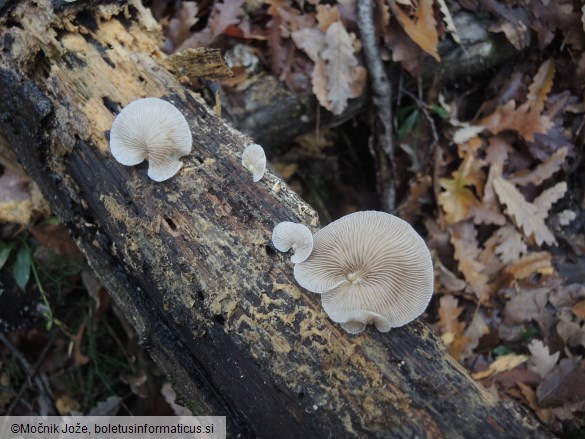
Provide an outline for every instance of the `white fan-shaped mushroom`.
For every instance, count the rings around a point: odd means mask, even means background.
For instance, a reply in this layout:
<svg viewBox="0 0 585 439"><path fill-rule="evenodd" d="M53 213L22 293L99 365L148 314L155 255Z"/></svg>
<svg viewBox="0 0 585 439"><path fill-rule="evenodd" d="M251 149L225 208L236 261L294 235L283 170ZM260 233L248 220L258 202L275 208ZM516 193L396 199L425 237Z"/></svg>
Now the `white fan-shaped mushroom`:
<svg viewBox="0 0 585 439"><path fill-rule="evenodd" d="M117 161L126 166L137 165L147 158L149 162L148 176L158 182L166 180L175 175L183 165L179 158L190 153L192 146L192 135L188 124L185 118L178 109L171 104L163 100L155 98L145 98L134 101L125 107L118 115L113 123L110 135L110 147L112 154Z"/></svg>
<svg viewBox="0 0 585 439"><path fill-rule="evenodd" d="M276 249L282 252L286 252L292 249L293 253L291 260L294 264L302 262L308 258L313 248L313 236L311 231L304 225L286 221L280 223L274 228L272 236L272 241Z"/></svg>
<svg viewBox="0 0 585 439"><path fill-rule="evenodd" d="M242 164L247 170L253 174L253 181L256 182L260 180L263 176L266 168L266 157L263 149L260 145L256 144L249 144L245 149L242 155Z"/></svg>
<svg viewBox="0 0 585 439"><path fill-rule="evenodd" d="M331 319L342 324L347 331L353 333L361 332L367 323L372 323L382 332L404 325L419 316L426 308L432 296L434 277L431 256L423 240L409 224L399 218L383 212L365 211L348 215L326 226L314 235L314 248L308 259L294 267L294 274L297 282L309 291L322 294L322 304Z"/></svg>

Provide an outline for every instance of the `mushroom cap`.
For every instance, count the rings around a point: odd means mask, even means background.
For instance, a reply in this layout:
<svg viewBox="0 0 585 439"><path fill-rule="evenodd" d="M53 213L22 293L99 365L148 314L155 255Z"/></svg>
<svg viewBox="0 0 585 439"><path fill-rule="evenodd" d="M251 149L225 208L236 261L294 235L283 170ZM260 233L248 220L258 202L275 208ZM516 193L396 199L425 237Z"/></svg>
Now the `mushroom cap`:
<svg viewBox="0 0 585 439"><path fill-rule="evenodd" d="M242 162L243 166L250 171L253 175L253 181L256 182L260 180L263 176L266 168L266 157L263 149L260 145L256 144L249 144L245 149L242 155Z"/></svg>
<svg viewBox="0 0 585 439"><path fill-rule="evenodd" d="M302 262L308 258L313 248L313 236L311 230L305 226L301 224L286 221L280 223L273 229L272 242L276 249L282 252L287 252L292 248L294 253L290 260L296 264Z"/></svg>
<svg viewBox="0 0 585 439"><path fill-rule="evenodd" d="M348 332L361 332L367 323L374 323L378 329L384 332L393 327L402 326L418 317L426 308L433 294L434 275L430 253L423 240L406 221L384 212L366 211L351 214L341 218L318 231L314 236L314 248L308 259L294 267L295 278L300 285L309 291L322 294L322 304L331 319L342 324Z"/></svg>
<svg viewBox="0 0 585 439"><path fill-rule="evenodd" d="M185 118L178 109L168 102L155 98L144 98L132 102L119 113L113 123L110 135L110 147L112 154L117 161L126 166L137 165L147 158L149 162L148 176L158 182L166 180L176 174L183 165L179 158L190 153L192 146L192 135L188 124Z"/></svg>

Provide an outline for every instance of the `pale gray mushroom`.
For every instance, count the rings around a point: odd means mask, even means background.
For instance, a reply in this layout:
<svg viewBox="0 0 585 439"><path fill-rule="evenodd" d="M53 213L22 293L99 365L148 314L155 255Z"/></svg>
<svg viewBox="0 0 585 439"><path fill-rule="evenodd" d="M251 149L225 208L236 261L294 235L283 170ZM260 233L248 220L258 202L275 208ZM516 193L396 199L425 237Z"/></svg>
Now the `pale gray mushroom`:
<svg viewBox="0 0 585 439"><path fill-rule="evenodd" d="M155 181L159 182L169 179L177 173L182 166L181 157L190 153L192 146L192 135L188 124L185 118L178 109L168 102L155 98L144 98L132 102L119 113L113 123L110 135L110 147L112 154L117 161L124 165L129 166L137 165L146 159L149 161L148 176Z"/></svg>
<svg viewBox="0 0 585 439"><path fill-rule="evenodd" d="M286 252L292 249L293 253L291 260L294 264L302 262L308 258L313 248L313 236L311 230L305 226L301 224L286 221L280 223L273 229L272 242L276 249L282 252Z"/></svg>
<svg viewBox="0 0 585 439"><path fill-rule="evenodd" d="M423 240L407 222L387 213L372 211L364 211L348 215L326 226L314 235L314 248L308 259L294 267L294 276L298 283L309 291L321 294L324 309L332 320L339 323L350 333L360 333L368 323L372 323L382 332L407 324L424 312L433 294L434 275L430 253Z"/></svg>
<svg viewBox="0 0 585 439"><path fill-rule="evenodd" d="M265 172L266 166L266 157L263 149L260 145L256 144L249 144L245 149L242 155L242 164L247 170L253 174L253 181L256 182L260 180L263 176Z"/></svg>

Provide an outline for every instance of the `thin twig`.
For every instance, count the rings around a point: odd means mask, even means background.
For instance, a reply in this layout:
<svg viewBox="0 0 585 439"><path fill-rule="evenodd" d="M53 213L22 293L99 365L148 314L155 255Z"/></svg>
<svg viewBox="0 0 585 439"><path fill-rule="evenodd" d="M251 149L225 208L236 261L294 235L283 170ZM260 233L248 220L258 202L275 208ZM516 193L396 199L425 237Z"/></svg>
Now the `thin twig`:
<svg viewBox="0 0 585 439"><path fill-rule="evenodd" d="M7 338L3 332L0 332L0 341L10 350L21 366L26 371L29 381L33 379L40 393L40 396L47 408L47 415L56 415L57 413L49 388L45 380L37 374L37 370L42 360L46 355L49 349L47 348L44 350L39 359L33 367L25 357L12 342ZM26 382L21 388L18 394L9 408L6 414L10 414L20 399L27 384ZM56 331L55 331L51 340L47 346L51 346L56 336Z"/></svg>
<svg viewBox="0 0 585 439"><path fill-rule="evenodd" d="M373 13L374 5L372 0L358 1L358 22L365 59L367 65L373 93L373 102L377 111L377 122L375 128L378 143L385 152L390 165L387 174L387 179L382 195L382 201L384 209L390 212L394 210L396 201L396 195L395 182L396 172L394 160L394 151L392 135L392 92L390 83L380 57L375 28Z"/></svg>

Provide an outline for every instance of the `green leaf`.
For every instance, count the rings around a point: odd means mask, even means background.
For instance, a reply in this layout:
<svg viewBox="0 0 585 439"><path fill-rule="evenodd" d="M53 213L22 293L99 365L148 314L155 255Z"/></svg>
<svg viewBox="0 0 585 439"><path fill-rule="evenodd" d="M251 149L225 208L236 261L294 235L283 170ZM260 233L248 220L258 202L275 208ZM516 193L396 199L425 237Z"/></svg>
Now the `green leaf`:
<svg viewBox="0 0 585 439"><path fill-rule="evenodd" d="M403 138L410 132L417 121L419 116L419 109L415 110L411 113L409 115L402 124L399 128L397 134L399 139Z"/></svg>
<svg viewBox="0 0 585 439"><path fill-rule="evenodd" d="M492 352L494 356L498 356L507 355L513 353L513 350L505 346L501 345L496 347L492 350Z"/></svg>
<svg viewBox="0 0 585 439"><path fill-rule="evenodd" d="M18 286L23 290L24 290L28 282L30 276L32 260L30 250L26 245L21 245L16 255L16 259L12 268L12 272L15 280Z"/></svg>
<svg viewBox="0 0 585 439"><path fill-rule="evenodd" d="M539 335L540 333L539 329L533 326L529 326L521 333L520 337L520 341L524 342L530 340L535 337Z"/></svg>
<svg viewBox="0 0 585 439"><path fill-rule="evenodd" d="M403 121L413 110L417 109L417 106L413 104L409 104L411 105L406 105L401 107L397 112L397 117L399 121Z"/></svg>
<svg viewBox="0 0 585 439"><path fill-rule="evenodd" d="M449 114L444 108L439 105L435 104L432 104L431 106L431 110L437 114L441 119L445 120L449 119Z"/></svg>
<svg viewBox="0 0 585 439"><path fill-rule="evenodd" d="M61 224L62 222L60 218L56 216L52 216L43 221L42 222L41 224L53 224L51 225Z"/></svg>
<svg viewBox="0 0 585 439"><path fill-rule="evenodd" d="M4 243L5 242L0 241L0 269L2 269L6 263L9 257L11 252L14 247L14 243L12 242L8 244Z"/></svg>

